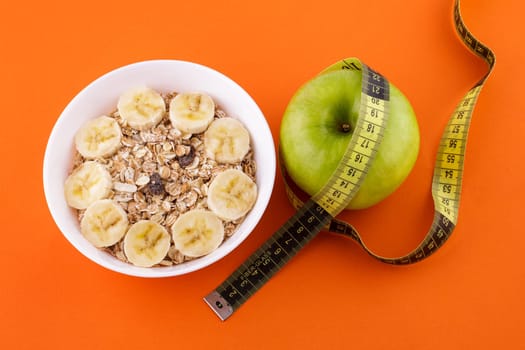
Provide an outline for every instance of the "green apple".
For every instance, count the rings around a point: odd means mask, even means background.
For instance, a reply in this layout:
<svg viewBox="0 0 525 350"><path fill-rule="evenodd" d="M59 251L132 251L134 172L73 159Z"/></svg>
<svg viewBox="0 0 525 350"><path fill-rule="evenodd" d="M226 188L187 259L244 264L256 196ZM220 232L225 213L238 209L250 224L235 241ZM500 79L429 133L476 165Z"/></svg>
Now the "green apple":
<svg viewBox="0 0 525 350"><path fill-rule="evenodd" d="M282 162L291 178L302 190L310 195L317 193L328 180L338 165L351 138L359 114L360 104L362 72L358 70L338 69L320 74L300 87L290 101L284 113L280 130L280 147ZM369 207L381 201L395 191L406 178L414 166L419 150L419 129L413 108L407 98L394 85L390 84L390 113L383 139L372 165L359 190L346 209L359 209Z"/></svg>

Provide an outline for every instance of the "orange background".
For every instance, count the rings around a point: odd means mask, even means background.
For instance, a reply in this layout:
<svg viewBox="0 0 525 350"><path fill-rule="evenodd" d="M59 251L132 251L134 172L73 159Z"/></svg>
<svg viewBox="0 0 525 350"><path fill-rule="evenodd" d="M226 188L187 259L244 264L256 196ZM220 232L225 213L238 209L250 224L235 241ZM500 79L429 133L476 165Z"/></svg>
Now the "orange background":
<svg viewBox="0 0 525 350"><path fill-rule="evenodd" d="M281 115L295 90L323 68L340 59L354 55L382 73L407 94L417 113L422 137L420 154L413 172L397 193L370 210L343 214L359 229L368 245L378 253L395 257L414 248L429 228L433 214L430 188L433 165L441 131L459 99L486 72L485 64L469 52L458 39L452 26L452 0L306 1L302 0L146 1L92 1L85 3L52 0L39 2L3 1L0 7L0 54L2 142L1 153L2 242L0 246L0 348L5 349L162 349L342 349L485 349L500 348L525 349L525 281L523 211L523 139L525 132L522 103L524 74L523 17L525 6L521 0L463 0L462 11L467 26L497 54L496 68L483 90L476 108L467 149L463 194L457 230L439 252L421 263L404 267L387 266L372 259L349 239L325 233L319 235L226 322L221 322L202 300L281 225L294 212L286 199L279 173L267 212L253 234L234 252L211 267L176 278L144 279L120 275L97 266L75 250L59 232L47 209L42 188L42 160L48 136L60 112L80 89L105 72L136 61L161 58L189 60L207 65L232 77L252 95L265 114L277 145Z"/></svg>

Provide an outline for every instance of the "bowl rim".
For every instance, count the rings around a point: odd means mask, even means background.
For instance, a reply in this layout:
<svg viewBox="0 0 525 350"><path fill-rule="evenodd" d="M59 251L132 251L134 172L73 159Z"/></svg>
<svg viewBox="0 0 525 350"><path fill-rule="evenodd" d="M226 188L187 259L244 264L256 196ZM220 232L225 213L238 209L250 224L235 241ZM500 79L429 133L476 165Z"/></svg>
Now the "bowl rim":
<svg viewBox="0 0 525 350"><path fill-rule="evenodd" d="M43 159L43 186L46 203L49 211L60 232L79 252L90 260L107 269L127 275L139 277L169 277L186 274L206 267L220 260L228 255L244 241L254 230L266 210L274 187L276 174L276 155L274 142L269 125L262 111L250 94L235 81L219 71L199 63L188 61L172 59L154 59L131 63L118 67L103 74L92 81L79 91L67 104L56 120L52 128L47 141ZM258 197L253 209L238 229L244 230L238 235L233 235L216 250L217 254L212 253L206 256L185 262L179 265L149 268L139 267L121 261L93 246L87 248L84 237L77 232L70 232L63 218L57 210L56 196L52 187L57 185L51 174L53 153L56 148L66 119L80 102L92 91L97 89L105 84L110 84L112 79L117 79L120 75L141 70L169 68L192 69L201 74L208 74L225 86L234 91L236 96L241 96L244 104L254 112L254 119L258 125L256 137L252 136L252 146L257 149L257 144L254 140L264 140L264 150L254 150L256 159L264 151L264 177L261 177L261 166L257 163L257 173ZM229 106L220 106L227 110ZM231 240L232 244L225 244ZM71 156L74 151L71 147ZM74 209L68 208L73 213ZM108 265L108 260L113 262Z"/></svg>

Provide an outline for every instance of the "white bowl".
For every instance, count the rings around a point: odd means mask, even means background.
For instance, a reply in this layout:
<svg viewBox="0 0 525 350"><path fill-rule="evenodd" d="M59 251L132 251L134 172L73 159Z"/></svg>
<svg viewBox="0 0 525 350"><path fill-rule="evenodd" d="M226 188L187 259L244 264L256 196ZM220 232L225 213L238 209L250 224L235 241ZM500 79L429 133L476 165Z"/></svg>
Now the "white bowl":
<svg viewBox="0 0 525 350"><path fill-rule="evenodd" d="M144 277L163 277L179 275L200 269L217 261L231 252L250 234L261 218L268 204L274 184L276 167L275 148L269 127L262 112L246 91L228 77L212 69L196 63L173 60L151 60L132 64L119 68L100 77L83 89L67 106L58 119L50 135L44 157L43 172L43 183L46 200L52 216L61 232L72 245L85 256L105 268L128 275ZM137 267L119 260L93 246L81 235L77 218L73 209L68 206L64 197L64 182L72 166L72 159L74 152L74 134L86 120L111 112L116 107L118 98L123 91L138 85L146 85L160 92L179 91L199 91L208 93L227 114L242 121L251 134L257 169L258 198L253 208L239 227L237 232L212 253L197 259L173 266L145 268Z"/></svg>

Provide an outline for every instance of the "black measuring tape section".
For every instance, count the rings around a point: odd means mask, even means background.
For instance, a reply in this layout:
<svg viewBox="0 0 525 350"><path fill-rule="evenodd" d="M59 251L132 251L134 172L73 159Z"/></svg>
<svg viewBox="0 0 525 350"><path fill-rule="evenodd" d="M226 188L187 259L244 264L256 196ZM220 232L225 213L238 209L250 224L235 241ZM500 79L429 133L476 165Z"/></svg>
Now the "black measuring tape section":
<svg viewBox="0 0 525 350"><path fill-rule="evenodd" d="M321 230L332 218L328 212L311 200L297 211L295 215L271 237L232 274L225 283L218 287L216 291L226 303L225 305L234 309L238 307L250 297ZM220 299L215 302L223 303Z"/></svg>

